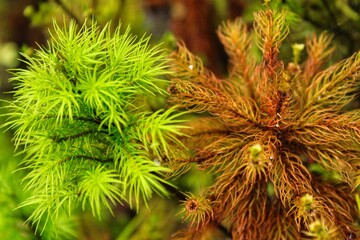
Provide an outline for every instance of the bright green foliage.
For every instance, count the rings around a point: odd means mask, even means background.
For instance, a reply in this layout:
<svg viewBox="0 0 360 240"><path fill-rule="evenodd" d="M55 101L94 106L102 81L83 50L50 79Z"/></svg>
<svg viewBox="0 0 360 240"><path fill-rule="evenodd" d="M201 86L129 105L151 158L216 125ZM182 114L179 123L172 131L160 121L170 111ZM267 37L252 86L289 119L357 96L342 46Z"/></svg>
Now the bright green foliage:
<svg viewBox="0 0 360 240"><path fill-rule="evenodd" d="M131 35L128 27L123 34L118 27L112 34L108 24L102 31L94 24L85 24L80 30L73 21L67 28L61 29L55 23L51 41L47 48L42 48L31 57L25 57L28 68L15 70L12 80L15 84L14 99L8 106L8 120L2 127L15 129L14 140L18 149L22 148L25 155L24 168L29 172L22 182L32 194L21 206L35 205L35 209L28 220L38 225L45 217L45 222L51 221L57 218L59 213L64 210L70 214L73 208L80 204L84 209L89 206L94 215L100 215L103 206L111 210L111 204L126 202L139 208L140 200L146 202L154 192L163 195L168 194L164 185L169 184L163 177L170 169L160 164L171 157L173 144L179 144L176 137L181 134L178 116L173 108L155 112L145 109L147 98L164 95L163 84L167 82L162 77L170 73L167 69L167 60L163 51L158 47L149 46L149 37L137 38Z"/></svg>
<svg viewBox="0 0 360 240"><path fill-rule="evenodd" d="M34 229L23 224L26 219L32 212L34 208L23 208L14 210L18 204L30 195L20 190L21 188L20 183L24 173L23 171L15 171L19 162L19 157L13 157L13 147L8 140L8 135L3 133L0 137L1 148L0 151L0 231L1 239L22 240L31 240L41 236L34 236ZM78 223L75 217L71 217L62 211L61 211L59 216L53 224L48 224L44 229L42 235L43 239L78 239ZM42 221L39 226L44 227L44 221Z"/></svg>

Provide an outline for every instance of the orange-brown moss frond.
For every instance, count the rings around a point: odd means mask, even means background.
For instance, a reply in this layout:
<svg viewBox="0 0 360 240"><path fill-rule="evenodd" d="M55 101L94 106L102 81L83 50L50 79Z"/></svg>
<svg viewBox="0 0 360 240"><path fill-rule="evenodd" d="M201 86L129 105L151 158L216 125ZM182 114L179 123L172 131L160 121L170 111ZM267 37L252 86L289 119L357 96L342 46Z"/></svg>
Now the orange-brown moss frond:
<svg viewBox="0 0 360 240"><path fill-rule="evenodd" d="M271 119L271 117L276 115L276 104L277 98L276 89L274 85L270 83L269 78L268 80L268 75L262 73L261 72L262 76L256 77L262 80L256 85L255 92L256 99L260 108L261 112L262 113L266 115L265 117L267 120L269 115ZM258 67L257 70L261 71L261 67Z"/></svg>
<svg viewBox="0 0 360 240"><path fill-rule="evenodd" d="M235 79L241 83L240 85L245 96L251 96L252 89L251 88L251 73L253 70L255 65L255 61L250 54L252 39L251 35L249 33L245 22L238 18L232 22L225 22L218 28L217 32L218 36L224 47L226 52L229 57L229 80L235 80Z"/></svg>
<svg viewBox="0 0 360 240"><path fill-rule="evenodd" d="M220 90L229 91L234 91L234 87L227 81L222 80L218 79L215 75L204 67L202 62L200 58L193 55L186 47L183 43L178 43L178 51L171 53L171 68L175 74L174 79L180 79L183 81L190 81L198 84L204 86L202 87L215 88Z"/></svg>
<svg viewBox="0 0 360 240"><path fill-rule="evenodd" d="M219 209L220 212L214 214L220 219L227 217L233 213L233 211L241 205L243 200L247 198L256 187L258 187L258 183L253 185L249 184L246 184L244 176L238 175L236 173L229 171L223 173L217 177L216 182L209 191L213 194L214 198L214 205L215 205L214 209Z"/></svg>
<svg viewBox="0 0 360 240"><path fill-rule="evenodd" d="M285 18L286 18L286 10L276 11L269 9L268 9L254 13L255 25L255 30L259 40L258 45L262 51L263 55L263 65L265 69L268 73L270 77L273 77L275 72L281 65L278 60L279 48L282 42L287 35L289 31Z"/></svg>
<svg viewBox="0 0 360 240"><path fill-rule="evenodd" d="M261 227L266 219L266 208L267 200L266 191L264 191L265 184L266 183L262 182L257 184L257 188L255 189L239 204L237 209L233 212L229 218L232 224L231 227L232 235L233 239L243 240L254 239L261 239L264 233Z"/></svg>
<svg viewBox="0 0 360 240"><path fill-rule="evenodd" d="M171 66L174 71L175 72L177 77L182 79L185 80L195 80L202 77L206 71L200 58L193 55L186 47L184 43L180 43L179 42L177 51L172 53L171 57L172 61L172 65Z"/></svg>
<svg viewBox="0 0 360 240"><path fill-rule="evenodd" d="M293 239L294 240L301 240L301 235L297 227L293 217L287 214L288 209L277 199L272 199L270 204L267 210L267 216L261 228L263 233L267 233L262 235L259 239L266 240L270 239L283 240Z"/></svg>
<svg viewBox="0 0 360 240"><path fill-rule="evenodd" d="M338 184L331 182L326 182L316 178L316 182L314 179L313 184L314 189L323 200L324 204L330 209L331 213L334 217L331 222L337 222L341 230L345 232L346 229L345 226L348 226L352 231L360 233L360 229L356 230L355 221L358 217L356 209L356 203L354 195L355 194L351 194L352 190L348 185L344 184Z"/></svg>
<svg viewBox="0 0 360 240"><path fill-rule="evenodd" d="M262 96L260 100L261 100L261 105L260 107L263 113L266 113L269 117L273 119L274 117L278 119L281 119L286 118L289 113L289 106L291 102L291 94L288 92L278 90L277 92L274 88L273 93L268 95Z"/></svg>
<svg viewBox="0 0 360 240"><path fill-rule="evenodd" d="M299 156L296 155L285 149L281 154L281 155L274 159L273 168L270 178L274 185L274 190L276 197L278 197L284 205L288 205L292 202L293 198L297 196L310 191L311 189L311 175L303 164Z"/></svg>
<svg viewBox="0 0 360 240"><path fill-rule="evenodd" d="M230 77L235 70L245 79L247 79L250 73L249 68L252 64L248 62L252 58L250 52L252 40L245 22L242 19L238 18L232 22L229 21L224 23L218 28L217 33L220 40L224 47L226 52L229 57L230 67Z"/></svg>
<svg viewBox="0 0 360 240"><path fill-rule="evenodd" d="M350 130L356 130L356 123L352 122L342 122L343 120L349 118L328 114L330 115L325 115L321 118L316 120L313 118L314 122L303 123L300 127L296 126L295 125L290 134L288 134L288 140L291 141L310 146L316 146L330 144L336 144L341 141L341 143L337 146L341 149L348 149L349 146L344 146L343 142L349 143L354 141L354 139L347 139L346 137L350 136L349 133Z"/></svg>
<svg viewBox="0 0 360 240"><path fill-rule="evenodd" d="M331 41L333 36L326 33L322 33L318 36L315 34L310 38L306 40L306 49L308 57L304 63L303 78L302 86L308 86L311 81L313 76L320 71L323 65L328 59L334 50L336 48L330 46Z"/></svg>
<svg viewBox="0 0 360 240"><path fill-rule="evenodd" d="M181 138L184 145L192 149L201 149L207 146L219 138L229 135L232 131L232 129L222 123L217 119L206 116L202 117L195 117L190 121L183 125L190 127L183 130L183 133L187 135L188 137ZM196 139L196 141L193 140Z"/></svg>
<svg viewBox="0 0 360 240"><path fill-rule="evenodd" d="M200 229L201 228L212 220L213 216L213 212L209 200L202 196L196 196L192 193L188 193L187 195L186 193L186 199L182 204L182 208L183 208L181 212L184 216L184 219L190 221L190 228L195 227L196 229Z"/></svg>
<svg viewBox="0 0 360 240"><path fill-rule="evenodd" d="M352 122L350 118L346 117L347 114L336 116L329 114L329 119L325 118L326 115L321 119L314 123L304 123L301 127L297 128L295 127L287 136L288 140L305 146L316 147L323 147L321 148L329 147L338 149L340 155L349 150L358 150L359 143L356 138L352 138L355 137L359 134L359 123L360 119L356 122ZM349 120L346 122L342 122L347 119Z"/></svg>
<svg viewBox="0 0 360 240"><path fill-rule="evenodd" d="M251 56L251 34L243 21L237 20L223 24L218 30L218 35L230 59L230 77L226 80L220 80L213 74L205 69L199 59L195 57L182 45L173 56L175 70L179 74L174 76L169 88L171 102L194 113L201 113L208 116L197 123L195 118L192 124L194 130L187 133L192 137L185 140L193 156L184 160L190 166L197 165L198 170L207 169L214 177L212 186L208 187L206 194L211 203L214 219L225 224L235 239L303 239L310 236L321 236L324 226L326 236L335 239L345 239L349 236L360 236L355 224L359 219L351 191L356 191L360 183L360 110L345 113L345 108L354 98L360 84L360 52L324 70L322 68L334 49L330 46L331 36L324 34L314 36L306 42L308 59L300 66L300 54L305 44L294 45L294 60L286 65L279 59L279 48L289 30L285 20L285 11L266 9L255 14L255 30L263 56L262 63L256 64ZM182 166L183 161L179 159L178 164Z"/></svg>
<svg viewBox="0 0 360 240"><path fill-rule="evenodd" d="M263 116L263 123L269 127L273 127L280 121L286 120L287 121L293 121L298 114L299 104L299 98L298 93L293 89L296 89L296 82L285 70L281 71L272 78L263 71L263 67L259 66L256 68L255 77L253 78L260 80L256 85L255 90L255 94L254 99L256 99L260 109Z"/></svg>
<svg viewBox="0 0 360 240"><path fill-rule="evenodd" d="M234 98L216 89L211 89L196 84L189 81L177 81L173 80L173 82L169 87L169 92L172 93L169 101L183 108L187 108L190 112L208 112L219 119L221 121L228 126L256 126L257 124L259 112L254 102L250 99L235 96Z"/></svg>
<svg viewBox="0 0 360 240"><path fill-rule="evenodd" d="M328 113L337 112L353 100L355 91L356 92L360 82L360 51L349 58L338 63L321 72L314 77L313 81L306 90L305 96L303 100L304 102L304 108L302 116L300 118L301 121L306 120L311 113L324 109L326 109Z"/></svg>
<svg viewBox="0 0 360 240"><path fill-rule="evenodd" d="M324 148L313 148L309 147L305 152L310 161L313 161L318 163L327 171L331 172L337 176L338 180L348 183L351 186L355 186L354 180L353 178L356 172L353 166L349 163L351 155L349 156L345 153L341 154L341 151L337 150L336 147L332 148L329 146Z"/></svg>
<svg viewBox="0 0 360 240"><path fill-rule="evenodd" d="M244 135L234 134L230 134L225 136L220 137L197 152L197 161L202 168L214 167L216 171L220 172L221 171L228 170L235 165L238 166L242 161L243 151L243 146L251 140L251 137Z"/></svg>
<svg viewBox="0 0 360 240"><path fill-rule="evenodd" d="M346 136L347 148L347 149L351 149L355 148L355 149L360 151L360 110L354 110L342 114L328 120L336 130L335 131L340 133L342 136Z"/></svg>
<svg viewBox="0 0 360 240"><path fill-rule="evenodd" d="M203 112L208 111L213 108L217 105L224 105L228 100L226 96L216 88L211 89L200 85L190 81L173 80L171 85L169 86L168 90L171 94L169 101L172 103L176 104L181 108L186 108L193 112Z"/></svg>

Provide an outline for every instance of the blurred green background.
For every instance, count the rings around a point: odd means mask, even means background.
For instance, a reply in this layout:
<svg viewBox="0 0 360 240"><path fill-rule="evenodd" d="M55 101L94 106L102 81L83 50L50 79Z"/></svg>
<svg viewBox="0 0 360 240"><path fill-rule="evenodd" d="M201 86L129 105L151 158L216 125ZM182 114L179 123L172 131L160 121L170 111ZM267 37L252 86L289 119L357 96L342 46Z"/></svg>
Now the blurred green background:
<svg viewBox="0 0 360 240"><path fill-rule="evenodd" d="M254 11L264 6L261 0L38 0L0 0L0 14L3 18L0 22L0 99L12 100L12 87L8 80L11 76L9 69L25 67L21 60L21 52L30 55L40 45L46 44L53 21L66 24L69 18L74 18L80 24L84 23L86 18L95 19L101 26L110 20L114 29L120 22L124 26L131 25L133 32L139 35L146 33L151 34L153 43L162 41L170 50L175 47L177 40L183 40L191 51L200 56L204 61L206 66L220 76L226 74L227 58L216 36L215 30L222 21L242 16L251 25ZM45 228L41 236L31 225L24 224L31 210L26 208L16 209L17 205L32 193L22 192L21 179L27 173L20 169L21 155L16 155L11 139L11 132L1 133L0 140L0 238L5 240L20 239L119 239L169 239L174 232L186 226L179 215L179 200L175 196L170 199L153 198L148 209L144 208L137 214L126 206L117 206L114 210L115 216L107 215L100 221L93 218L90 212L80 212L75 216L64 215L57 227L51 224ZM281 6L289 10L288 20L292 31L283 46L282 57L285 61L290 59L292 54L291 43L302 43L306 37L316 32L328 31L334 35L334 43L337 49L331 60L333 62L348 56L360 49L360 0L272 0L273 7ZM174 180L181 191L199 192L201 188L211 184L212 176L191 172L187 176ZM0 124L4 123L7 118L1 117ZM2 113L6 113L6 108L1 108ZM1 102L1 107L6 103Z"/></svg>

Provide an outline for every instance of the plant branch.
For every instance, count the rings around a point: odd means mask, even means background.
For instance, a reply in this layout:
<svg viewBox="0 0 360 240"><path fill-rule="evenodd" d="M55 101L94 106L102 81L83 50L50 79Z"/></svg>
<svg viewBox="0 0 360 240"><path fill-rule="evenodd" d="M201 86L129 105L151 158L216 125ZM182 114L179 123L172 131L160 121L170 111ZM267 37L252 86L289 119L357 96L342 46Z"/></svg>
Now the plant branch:
<svg viewBox="0 0 360 240"><path fill-rule="evenodd" d="M101 133L108 134L108 132L104 131L98 131L91 130L87 131L80 133L68 136L62 137L53 136L52 139L54 141L57 143L70 140L82 137L90 134L97 133Z"/></svg>
<svg viewBox="0 0 360 240"><path fill-rule="evenodd" d="M176 187L169 185L165 185L166 189L178 200L180 201L184 201L186 199L186 195L182 192L177 189ZM229 238L232 239L232 235L231 234L227 229L227 228L220 223L215 220L213 221L211 221L217 228L220 231Z"/></svg>
<svg viewBox="0 0 360 240"><path fill-rule="evenodd" d="M113 162L113 159L102 159L94 157L83 155L77 155L75 156L66 158L65 161L72 159L81 158L87 160L94 161L102 163Z"/></svg>

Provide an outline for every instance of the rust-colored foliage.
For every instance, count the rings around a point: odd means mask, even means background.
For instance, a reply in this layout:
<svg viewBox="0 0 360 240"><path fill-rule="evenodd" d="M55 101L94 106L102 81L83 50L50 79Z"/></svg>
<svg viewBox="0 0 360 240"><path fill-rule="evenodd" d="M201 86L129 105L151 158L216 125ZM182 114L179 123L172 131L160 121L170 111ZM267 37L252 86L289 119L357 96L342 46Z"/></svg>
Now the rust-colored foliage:
<svg viewBox="0 0 360 240"><path fill-rule="evenodd" d="M192 55L183 44L179 44L178 49L173 55L173 69L176 73L169 88L171 96L170 101L194 113L202 113L189 124L193 127L187 134L191 136L183 141L192 150L188 157L174 158L170 162L175 169L184 171L194 165L200 170L205 170L216 176L214 184L197 200L193 194L184 206L187 218L192 219L192 226L189 231L189 239L201 239L201 232L217 223L223 223L234 239L302 239L306 237L321 239L347 239L359 236L358 217L354 195L360 183L360 110L347 111L343 110L353 99L360 82L360 51L347 59L328 67L324 67L334 49L330 46L331 36L324 34L311 36L305 43L307 58L303 63L299 63L299 56L294 56L294 61L286 63L279 59L279 49L282 41L287 35L289 31L285 21L286 12L267 9L255 13L254 36L241 19L221 25L217 33L230 59L229 74L227 79L220 79L204 67L200 59ZM258 62L252 54L255 37L263 58ZM190 203L196 203L196 209L201 209L201 202L206 203L204 214L199 216L199 212L190 207Z"/></svg>

